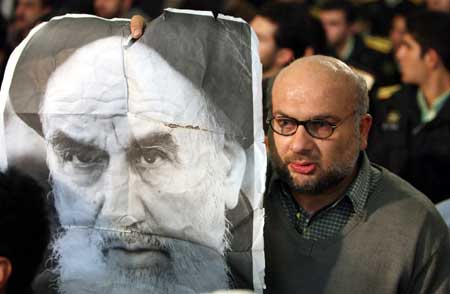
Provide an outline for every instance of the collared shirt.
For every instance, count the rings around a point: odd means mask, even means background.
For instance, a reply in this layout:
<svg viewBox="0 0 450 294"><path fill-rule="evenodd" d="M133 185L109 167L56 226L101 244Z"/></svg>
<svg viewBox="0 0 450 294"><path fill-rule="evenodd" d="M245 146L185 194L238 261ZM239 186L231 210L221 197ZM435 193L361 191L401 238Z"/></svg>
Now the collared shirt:
<svg viewBox="0 0 450 294"><path fill-rule="evenodd" d="M426 99L422 91L419 90L417 93L417 102L420 110L421 116L421 122L423 123L427 123L433 120L437 115L444 105L447 100L449 99L450 95L450 90L445 92L436 98L436 99L431 106L428 106Z"/></svg>
<svg viewBox="0 0 450 294"><path fill-rule="evenodd" d="M343 227L355 214L362 215L368 196L372 192L381 176L381 172L375 168L371 166L365 155L363 155L358 173L352 183L341 198L311 215L299 205L288 191L286 186L281 184L281 193L279 193L281 202L290 221L301 236L305 238L313 241L330 238L340 232Z"/></svg>
<svg viewBox="0 0 450 294"><path fill-rule="evenodd" d="M342 60L346 60L349 58L353 51L355 44L355 38L353 37L349 37L345 45L345 47L340 57Z"/></svg>

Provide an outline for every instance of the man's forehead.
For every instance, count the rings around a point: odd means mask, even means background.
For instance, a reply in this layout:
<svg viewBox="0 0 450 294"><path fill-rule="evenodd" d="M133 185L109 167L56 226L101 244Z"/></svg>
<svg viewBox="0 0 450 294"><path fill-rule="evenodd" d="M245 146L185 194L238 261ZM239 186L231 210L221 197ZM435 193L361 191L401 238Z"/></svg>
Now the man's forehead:
<svg viewBox="0 0 450 294"><path fill-rule="evenodd" d="M269 18L264 16L259 15L255 16L255 17L251 23L252 28L257 32L265 33L266 34L270 34L277 29L277 23L276 23Z"/></svg>
<svg viewBox="0 0 450 294"><path fill-rule="evenodd" d="M43 105L40 112L50 114L105 114L112 115L117 114L124 115L129 113L138 114L156 120L187 125L204 125L205 117L206 100L199 89L193 86L191 82L173 68L154 50L137 42L127 49L124 45L124 39L117 37L110 37L89 44L77 50L53 72L48 82Z"/></svg>
<svg viewBox="0 0 450 294"><path fill-rule="evenodd" d="M300 103L304 105L316 104L320 102L320 107L333 106L341 106L345 107L352 102L355 95L356 81L350 68L343 63L335 59L322 56L313 56L315 57L303 58L295 62L281 72L275 81L273 89L273 102L275 107L281 107L285 105L296 104Z"/></svg>
<svg viewBox="0 0 450 294"><path fill-rule="evenodd" d="M415 38L411 33L407 32L406 32L402 39L403 43L406 43L411 46L414 45L418 45L418 43Z"/></svg>

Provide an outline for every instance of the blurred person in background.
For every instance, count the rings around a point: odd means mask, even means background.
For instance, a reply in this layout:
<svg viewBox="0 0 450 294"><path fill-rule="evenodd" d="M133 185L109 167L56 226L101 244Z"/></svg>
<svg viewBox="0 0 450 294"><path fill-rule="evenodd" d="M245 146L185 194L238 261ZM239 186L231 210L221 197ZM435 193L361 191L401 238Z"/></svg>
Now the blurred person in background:
<svg viewBox="0 0 450 294"><path fill-rule="evenodd" d="M403 37L406 33L407 32L406 25L406 12L401 10L395 12L391 22L391 25L389 33L389 38L391 42L393 52L396 52L399 47L400 47Z"/></svg>
<svg viewBox="0 0 450 294"><path fill-rule="evenodd" d="M0 289L0 294L27 294L32 293L31 288L32 281L43 259L50 237L49 221L44 191L34 180L27 176L21 174L14 170L10 170L4 173L0 172Z"/></svg>
<svg viewBox="0 0 450 294"><path fill-rule="evenodd" d="M394 62L389 57L388 52L389 48L385 48L378 40L355 33L354 25L357 17L355 8L349 1L334 0L336 1L325 1L320 7L319 15L327 36L328 45L335 50L337 57L351 66L357 69L373 76L377 85L383 85L390 84L396 73L396 67Z"/></svg>
<svg viewBox="0 0 450 294"><path fill-rule="evenodd" d="M297 3L283 3L269 3L263 6L250 23L258 38L259 42L259 53L263 69L263 115L264 121L270 108L271 98L271 92L274 79L278 72L297 58L317 54L325 54L327 51L325 33L319 21L312 17L307 10L305 6ZM267 132L267 124L265 124L266 130Z"/></svg>
<svg viewBox="0 0 450 294"><path fill-rule="evenodd" d="M67 13L77 13L90 14L94 14L93 9L93 1L91 0L65 0L63 1L59 1L54 3L52 16L53 15L63 15Z"/></svg>
<svg viewBox="0 0 450 294"><path fill-rule="evenodd" d="M450 13L450 0L426 0L426 5L427 9L431 11L435 11L447 13Z"/></svg>
<svg viewBox="0 0 450 294"><path fill-rule="evenodd" d="M395 58L396 53L402 43L403 38L407 31L406 20L408 14L412 13L418 9L417 6L412 4L408 2L403 2L396 5L393 9L393 14L389 31L389 38L390 44L389 57L393 66L395 66L395 72L389 82L382 86L376 89L376 91L373 95L372 99L371 104L382 103L382 101L388 99L396 92L402 87L401 82L401 77L399 68L397 60Z"/></svg>
<svg viewBox="0 0 450 294"><path fill-rule="evenodd" d="M112 18L130 18L134 15L142 15L145 19L149 20L149 18L142 9L137 8L136 4L134 0L94 0L93 5L94 3L94 11L95 15L105 18L111 19Z"/></svg>
<svg viewBox="0 0 450 294"><path fill-rule="evenodd" d="M28 34L31 29L42 21L47 20L53 8L53 4L52 0L17 0L15 7L15 11L13 20L9 27L8 38L8 43L11 48L15 48Z"/></svg>
<svg viewBox="0 0 450 294"><path fill-rule="evenodd" d="M404 86L390 98L377 104L373 111L375 119L369 146L369 157L376 163L380 164L401 176L430 198L435 204L448 197L450 190L448 179L450 178L450 106L450 49L448 45L450 41L450 15L442 12L423 11L412 15L407 20L407 32L403 37L396 54L400 67L403 83L408 84Z"/></svg>
<svg viewBox="0 0 450 294"><path fill-rule="evenodd" d="M318 46L325 47L325 44L312 45L312 38L320 39L320 35L316 36L315 34L321 34L320 29L310 33L306 30L312 27L312 17L308 13L303 5L292 3L275 3L271 2L261 8L250 24L258 37L259 43L259 52L263 69L263 78L269 78L274 76L283 68L295 59L304 56L312 55L318 49L323 51L323 48L313 48ZM322 34L322 40L324 35Z"/></svg>

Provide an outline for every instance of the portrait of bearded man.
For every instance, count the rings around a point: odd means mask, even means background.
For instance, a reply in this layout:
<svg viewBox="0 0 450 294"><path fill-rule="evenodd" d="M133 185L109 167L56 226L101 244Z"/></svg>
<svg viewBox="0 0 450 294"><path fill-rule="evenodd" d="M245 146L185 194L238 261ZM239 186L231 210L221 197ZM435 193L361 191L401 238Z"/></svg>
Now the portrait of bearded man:
<svg viewBox="0 0 450 294"><path fill-rule="evenodd" d="M214 23L212 17L167 10L164 15L150 24L139 41L134 42L128 38L128 24L123 21L109 21L91 17L61 17L41 26L22 44L12 76L4 120L7 163L18 166L39 177L47 173L58 224L51 249L52 269L54 290L60 293L201 293L237 287L226 257L227 250L233 252L234 232L244 221L253 231L254 217L263 190L253 183L265 183L253 169L265 165L263 161L255 163L257 157L264 159L263 148L255 143L255 132L253 108L255 59L250 30L245 23L223 18ZM252 235L249 240L239 241L241 248L252 250ZM230 75L220 74L218 70L227 61ZM227 43L230 50L226 53L215 50ZM241 262L255 262L251 258ZM29 144L20 144L27 138ZM227 216L233 210L233 219Z"/></svg>

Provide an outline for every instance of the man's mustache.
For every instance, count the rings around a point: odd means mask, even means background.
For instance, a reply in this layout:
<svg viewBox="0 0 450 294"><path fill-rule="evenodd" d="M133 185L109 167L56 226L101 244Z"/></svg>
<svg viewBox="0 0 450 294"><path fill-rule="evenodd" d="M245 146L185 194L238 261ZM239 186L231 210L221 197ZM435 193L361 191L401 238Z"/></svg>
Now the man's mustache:
<svg viewBox="0 0 450 294"><path fill-rule="evenodd" d="M137 232L103 232L99 234L101 234L103 246L106 249L123 249L132 251L149 250L154 250L166 252L173 246L173 241L167 238L155 235L139 233Z"/></svg>
<svg viewBox="0 0 450 294"><path fill-rule="evenodd" d="M303 154L305 155L299 154L294 154L296 155L286 156L283 161L286 165L297 161L305 161L313 163L319 163L320 161L320 160L319 156L317 156L310 154Z"/></svg>

